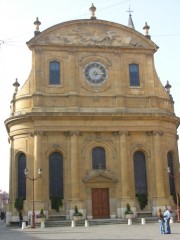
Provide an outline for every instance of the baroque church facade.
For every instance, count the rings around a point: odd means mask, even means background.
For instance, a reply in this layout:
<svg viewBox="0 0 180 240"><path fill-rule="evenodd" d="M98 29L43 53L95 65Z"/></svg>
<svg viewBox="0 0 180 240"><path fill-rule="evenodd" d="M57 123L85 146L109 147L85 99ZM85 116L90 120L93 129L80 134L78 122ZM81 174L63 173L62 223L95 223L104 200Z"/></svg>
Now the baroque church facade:
<svg viewBox="0 0 180 240"><path fill-rule="evenodd" d="M172 176L178 175L179 163L177 141L177 130L180 120L174 113L174 104L170 91L170 83L164 87L159 79L154 66L154 55L158 48L149 35L149 26L145 23L145 36L134 29L131 14L129 18L129 27L117 23L96 19L94 5L91 9L91 18L64 22L51 27L40 33L39 27L40 23L37 17L35 36L27 44L32 53L32 67L30 75L24 85L20 89L17 79L14 84L15 90L11 104L11 116L5 121L10 143L10 186L9 193L10 197L7 217L9 221L16 221L18 214L13 204L17 198L24 198L23 216L28 218L31 213L33 203L32 193L34 200L35 213L43 208L47 215L64 215L68 219L72 219L75 205L83 215L83 219L106 218L124 218L127 202L131 207L135 216L140 212L149 212L154 216L158 208L167 205L175 208L173 197L178 191L175 180L167 172L167 166L171 169ZM60 199L62 203L58 212L52 208L52 199ZM25 178L24 169L28 170L28 175L31 179ZM43 174L39 177L38 172L41 168Z"/></svg>

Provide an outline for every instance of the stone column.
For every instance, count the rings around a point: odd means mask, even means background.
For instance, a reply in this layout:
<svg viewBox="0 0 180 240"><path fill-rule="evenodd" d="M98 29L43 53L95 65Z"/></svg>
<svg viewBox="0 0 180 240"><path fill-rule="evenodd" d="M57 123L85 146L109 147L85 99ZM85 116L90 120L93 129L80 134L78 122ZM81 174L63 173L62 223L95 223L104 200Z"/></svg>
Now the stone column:
<svg viewBox="0 0 180 240"><path fill-rule="evenodd" d="M34 131L34 178L39 177L38 173L38 169L40 168L42 169L42 159L41 152L41 138L42 132L40 132L36 131L35 133ZM38 178L34 183L34 197L35 201L38 200L42 200L42 178Z"/></svg>
<svg viewBox="0 0 180 240"><path fill-rule="evenodd" d="M128 132L126 131L122 132L119 132L120 138L120 153L121 171L121 186L122 190L121 192L122 196L120 196L124 199L126 199L130 197L130 184L129 167L129 159L127 153L128 152L127 147L127 140Z"/></svg>
<svg viewBox="0 0 180 240"><path fill-rule="evenodd" d="M78 148L78 140L79 132L73 131L75 132L70 132L70 152L71 170L71 187L72 185L71 192L71 200L78 200L79 198L79 193L80 195L79 189L80 185L79 183L80 179L79 172L79 164L78 157L79 159Z"/></svg>
<svg viewBox="0 0 180 240"><path fill-rule="evenodd" d="M161 145L162 137L163 133L159 131L155 131L153 132L154 140L154 160L155 172L155 176L156 182L155 180L156 186L156 197L160 198L164 198L165 196L164 178L163 167L163 163L162 158L163 154L161 154Z"/></svg>

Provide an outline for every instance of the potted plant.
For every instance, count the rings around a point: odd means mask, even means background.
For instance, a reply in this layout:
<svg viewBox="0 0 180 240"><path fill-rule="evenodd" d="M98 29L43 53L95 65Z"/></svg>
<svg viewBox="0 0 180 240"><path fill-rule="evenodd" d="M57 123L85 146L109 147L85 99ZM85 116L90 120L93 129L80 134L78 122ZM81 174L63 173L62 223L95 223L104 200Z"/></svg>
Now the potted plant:
<svg viewBox="0 0 180 240"><path fill-rule="evenodd" d="M45 222L46 215L45 214L43 209L41 209L40 213L36 215L37 221L40 222Z"/></svg>
<svg viewBox="0 0 180 240"><path fill-rule="evenodd" d="M81 220L83 215L81 212L80 213L77 207L78 206L75 206L75 208L73 216L73 220Z"/></svg>
<svg viewBox="0 0 180 240"><path fill-rule="evenodd" d="M132 211L130 206L128 202L127 205L125 213L126 218L129 218L127 219L132 218L133 218L133 211Z"/></svg>

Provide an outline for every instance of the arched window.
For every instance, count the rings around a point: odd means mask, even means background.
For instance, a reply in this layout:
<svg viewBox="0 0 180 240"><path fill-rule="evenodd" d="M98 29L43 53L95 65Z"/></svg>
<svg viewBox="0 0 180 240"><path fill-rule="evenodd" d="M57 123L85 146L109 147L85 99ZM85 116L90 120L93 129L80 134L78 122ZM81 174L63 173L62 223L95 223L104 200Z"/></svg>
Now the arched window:
<svg viewBox="0 0 180 240"><path fill-rule="evenodd" d="M168 152L167 157L167 163L170 170L171 171L169 177L169 184L170 194L174 196L175 199L176 191L175 186L174 171L173 158L171 152Z"/></svg>
<svg viewBox="0 0 180 240"><path fill-rule="evenodd" d="M147 194L147 184L146 169L146 165L145 156L143 152L139 151L138 151L134 153L133 162L134 160L134 167L135 185L135 191L136 195L141 194Z"/></svg>
<svg viewBox="0 0 180 240"><path fill-rule="evenodd" d="M50 65L49 69L50 68L49 70L50 74L49 79L49 83L53 85L59 85L60 83L60 63L56 61L52 61L51 63L50 61Z"/></svg>
<svg viewBox="0 0 180 240"><path fill-rule="evenodd" d="M24 171L26 167L26 157L24 153L21 153L18 158L18 164L17 162L18 166L17 168L18 170L18 197L20 197L24 199L26 199L26 178L24 172Z"/></svg>
<svg viewBox="0 0 180 240"><path fill-rule="evenodd" d="M129 70L130 82L130 86L140 86L139 73L139 65L137 64L129 64Z"/></svg>
<svg viewBox="0 0 180 240"><path fill-rule="evenodd" d="M57 152L55 152L51 154L49 158L49 190L50 198L55 197L59 197L63 198L63 158L61 154Z"/></svg>
<svg viewBox="0 0 180 240"><path fill-rule="evenodd" d="M95 147L92 151L92 165L93 169L106 169L106 163L105 152L104 148L100 147Z"/></svg>

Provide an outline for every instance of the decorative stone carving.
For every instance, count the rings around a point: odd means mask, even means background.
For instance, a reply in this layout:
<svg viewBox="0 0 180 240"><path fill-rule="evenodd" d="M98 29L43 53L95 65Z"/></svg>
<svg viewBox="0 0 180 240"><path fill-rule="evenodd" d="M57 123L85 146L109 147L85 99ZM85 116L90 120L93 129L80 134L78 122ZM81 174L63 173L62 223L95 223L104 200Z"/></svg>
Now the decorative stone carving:
<svg viewBox="0 0 180 240"><path fill-rule="evenodd" d="M52 145L54 148L57 148L61 145L55 143Z"/></svg>
<svg viewBox="0 0 180 240"><path fill-rule="evenodd" d="M118 180L113 172L109 170L105 169L97 169L93 170L87 170L85 176L83 178L83 182L88 182L96 178L96 182L97 180L97 178L100 177L104 177L104 179L106 179L108 181L117 182Z"/></svg>
<svg viewBox="0 0 180 240"><path fill-rule="evenodd" d="M39 44L48 44L66 46L83 46L90 47L88 46L95 47L117 47L121 46L146 47L151 46L147 41L143 41L141 37L136 34L132 33L131 30L125 28L120 25L109 22L105 22L101 20L92 21L78 21L73 21L66 24L60 24L55 27L53 31L52 30L43 35L40 39L37 40ZM29 45L33 44L33 40L28 43Z"/></svg>

